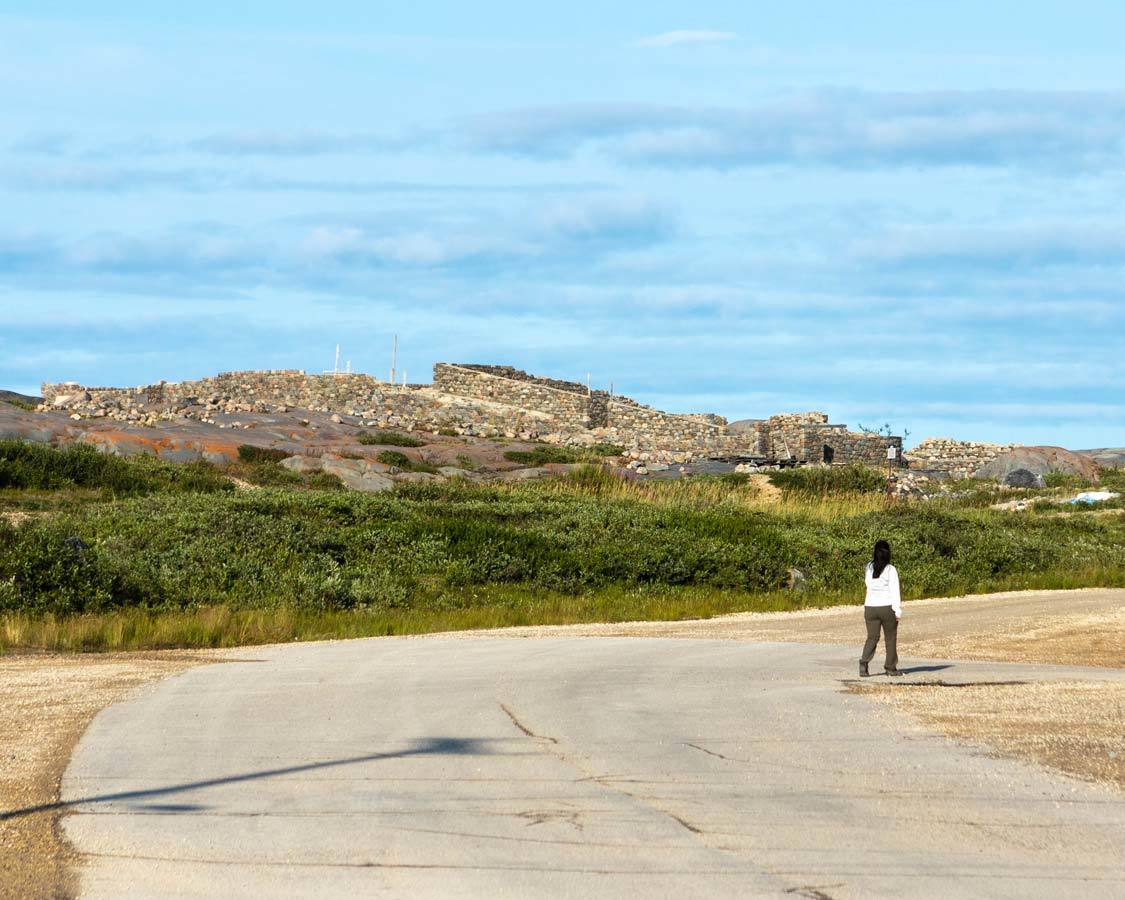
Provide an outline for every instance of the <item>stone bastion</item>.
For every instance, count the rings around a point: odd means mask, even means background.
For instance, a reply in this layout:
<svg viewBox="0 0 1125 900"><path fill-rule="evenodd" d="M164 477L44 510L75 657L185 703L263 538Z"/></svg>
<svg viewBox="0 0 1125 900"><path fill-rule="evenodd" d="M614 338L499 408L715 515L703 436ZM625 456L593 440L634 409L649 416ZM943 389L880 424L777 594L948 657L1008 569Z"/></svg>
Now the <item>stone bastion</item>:
<svg viewBox="0 0 1125 900"><path fill-rule="evenodd" d="M673 462L712 456L744 457L748 459L840 464L855 461L884 465L888 447L895 446L901 460L902 438L850 431L819 412L785 414L733 423L714 414L680 414L661 411L629 398L567 381L538 377L508 366L436 363L431 384L397 385L360 373L308 374L302 370L228 372L194 381L160 383L132 388L92 387L69 383L44 383L42 409L64 410L76 418L108 418L154 426L164 421L190 417L207 422L216 412L271 412L310 409L354 417L369 426L446 431L464 435L529 439L568 445L618 444L634 457Z"/></svg>

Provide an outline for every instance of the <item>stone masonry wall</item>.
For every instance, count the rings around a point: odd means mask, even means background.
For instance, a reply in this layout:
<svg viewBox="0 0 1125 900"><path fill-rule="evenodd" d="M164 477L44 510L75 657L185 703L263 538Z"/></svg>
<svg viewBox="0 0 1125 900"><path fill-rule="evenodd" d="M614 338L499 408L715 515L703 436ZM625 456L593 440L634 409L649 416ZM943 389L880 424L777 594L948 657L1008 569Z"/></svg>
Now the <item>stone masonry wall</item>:
<svg viewBox="0 0 1125 900"><path fill-rule="evenodd" d="M535 409L557 419L560 427L587 428L590 419L589 398L584 387L566 382L554 382L546 379L518 378L508 373L508 367L463 366L439 363L434 366L433 388L444 393L502 403L516 407ZM511 368L510 372L522 376L527 374Z"/></svg>
<svg viewBox="0 0 1125 900"><path fill-rule="evenodd" d="M817 412L778 415L733 432L722 417L710 414L674 414L647 407L632 399L587 389L578 383L538 378L508 367L466 366L441 363L435 365L433 386L393 385L363 374L310 375L300 370L229 372L198 380L127 388L98 388L67 384L43 384L44 407L69 411L75 418L106 417L146 425L183 417L240 428L231 416L241 412L270 413L300 408L351 416L370 426L453 431L460 434L517 438L578 445L599 442L620 444L631 453L674 463L712 454L822 462L828 445L836 464L856 459L882 465L888 443L901 447L901 439L848 432L844 426L829 424L827 415Z"/></svg>
<svg viewBox="0 0 1125 900"><path fill-rule="evenodd" d="M911 468L934 472L956 478L968 478L978 469L1018 445L1010 444L1003 445L977 442L959 441L947 438L929 437L905 454Z"/></svg>

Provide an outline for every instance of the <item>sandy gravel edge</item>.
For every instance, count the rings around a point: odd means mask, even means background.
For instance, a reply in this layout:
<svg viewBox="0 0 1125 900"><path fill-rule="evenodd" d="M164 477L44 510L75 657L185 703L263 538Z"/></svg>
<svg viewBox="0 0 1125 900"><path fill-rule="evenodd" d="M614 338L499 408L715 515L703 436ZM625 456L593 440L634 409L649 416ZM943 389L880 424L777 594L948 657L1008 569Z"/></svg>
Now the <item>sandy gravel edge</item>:
<svg viewBox="0 0 1125 900"><path fill-rule="evenodd" d="M103 708L124 699L139 687L221 657L208 651L167 651L158 653L125 653L97 655L26 654L0 657L0 881L0 898L69 898L75 896L77 883L75 855L65 840L60 823L67 810L58 805L61 779L75 746L94 716Z"/></svg>

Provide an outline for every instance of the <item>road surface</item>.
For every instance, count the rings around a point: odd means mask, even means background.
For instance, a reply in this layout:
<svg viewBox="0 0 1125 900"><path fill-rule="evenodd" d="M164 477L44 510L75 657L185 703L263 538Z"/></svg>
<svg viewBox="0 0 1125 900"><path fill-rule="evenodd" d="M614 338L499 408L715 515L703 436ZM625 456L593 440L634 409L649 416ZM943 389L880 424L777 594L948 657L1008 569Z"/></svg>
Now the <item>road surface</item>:
<svg viewBox="0 0 1125 900"><path fill-rule="evenodd" d="M920 730L875 701L845 689L854 674L854 647L658 638L549 637L533 639L436 637L299 644L239 651L240 661L201 667L160 683L99 714L77 748L62 785L66 833L81 854L83 898L193 897L680 898L1098 898L1125 897L1125 798L1119 793L973 750ZM1125 671L994 663L919 664L907 678L965 682L1084 678L1122 680Z"/></svg>

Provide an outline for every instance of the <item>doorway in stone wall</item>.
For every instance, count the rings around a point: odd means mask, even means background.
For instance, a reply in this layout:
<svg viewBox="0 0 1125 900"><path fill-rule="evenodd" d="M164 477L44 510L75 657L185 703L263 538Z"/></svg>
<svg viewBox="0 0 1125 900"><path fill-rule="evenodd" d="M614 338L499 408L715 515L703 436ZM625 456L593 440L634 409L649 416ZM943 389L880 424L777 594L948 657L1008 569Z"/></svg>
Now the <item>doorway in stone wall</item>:
<svg viewBox="0 0 1125 900"><path fill-rule="evenodd" d="M826 464L832 464L834 459L834 448L826 444L823 447L823 462Z"/></svg>

